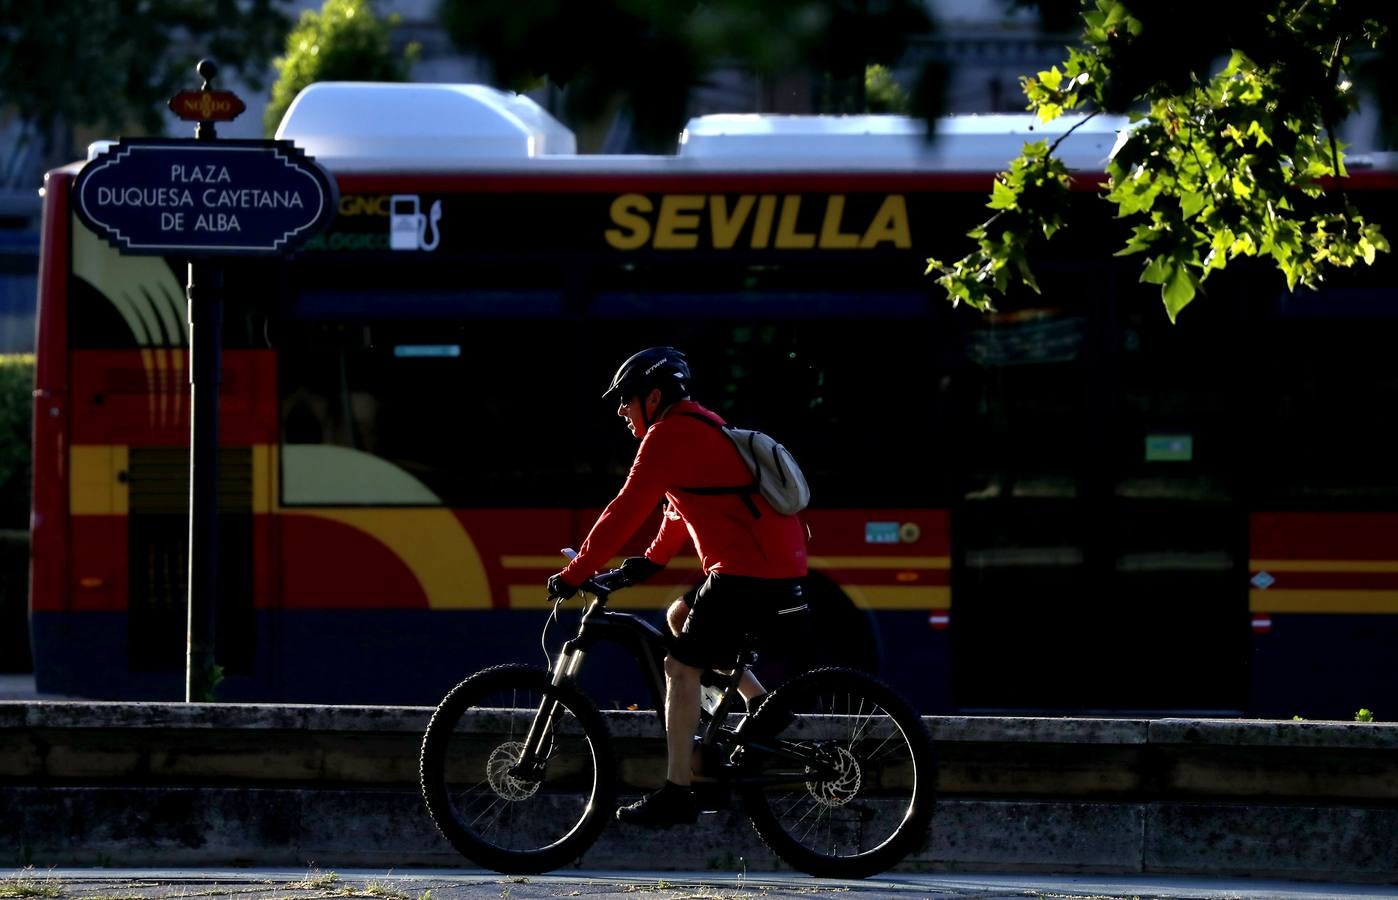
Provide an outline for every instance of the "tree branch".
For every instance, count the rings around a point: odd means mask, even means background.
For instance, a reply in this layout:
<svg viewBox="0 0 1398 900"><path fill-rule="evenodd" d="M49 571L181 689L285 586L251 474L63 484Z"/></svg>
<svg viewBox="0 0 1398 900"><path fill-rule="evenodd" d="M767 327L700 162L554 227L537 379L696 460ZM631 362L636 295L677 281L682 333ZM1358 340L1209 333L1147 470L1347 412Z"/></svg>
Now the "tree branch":
<svg viewBox="0 0 1398 900"><path fill-rule="evenodd" d="M1350 209L1350 202L1341 175L1338 146L1335 136L1335 128L1332 119L1332 106L1328 103L1321 103L1321 109L1331 155L1336 188L1339 192L1342 204L1346 210ZM1337 37L1328 65L1327 83L1332 90L1336 89L1335 81L1338 76L1338 67L1344 42L1344 36Z"/></svg>
<svg viewBox="0 0 1398 900"><path fill-rule="evenodd" d="M1101 112L1101 109L1093 111L1085 116L1056 139L1048 148L1048 155L1051 156L1060 144L1076 130Z"/></svg>

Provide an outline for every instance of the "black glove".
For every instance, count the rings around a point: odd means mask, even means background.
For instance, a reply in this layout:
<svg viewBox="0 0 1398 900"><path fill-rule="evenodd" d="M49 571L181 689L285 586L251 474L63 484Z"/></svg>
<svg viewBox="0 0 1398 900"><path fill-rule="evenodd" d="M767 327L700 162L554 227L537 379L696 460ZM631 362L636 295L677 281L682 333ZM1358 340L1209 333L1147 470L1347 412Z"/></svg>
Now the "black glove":
<svg viewBox="0 0 1398 900"><path fill-rule="evenodd" d="M549 598L558 601L567 600L576 594L579 588L564 580L560 572L549 577L547 581L547 589Z"/></svg>
<svg viewBox="0 0 1398 900"><path fill-rule="evenodd" d="M665 568L664 566L656 563L644 556L628 558L624 560L618 570L622 573L627 583L633 585L643 582Z"/></svg>

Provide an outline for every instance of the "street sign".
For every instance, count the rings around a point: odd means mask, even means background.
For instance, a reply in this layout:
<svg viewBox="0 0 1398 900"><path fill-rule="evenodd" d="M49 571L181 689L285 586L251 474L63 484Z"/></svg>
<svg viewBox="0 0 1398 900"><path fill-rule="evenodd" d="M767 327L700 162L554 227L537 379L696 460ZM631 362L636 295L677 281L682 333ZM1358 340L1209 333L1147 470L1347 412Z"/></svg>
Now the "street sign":
<svg viewBox="0 0 1398 900"><path fill-rule="evenodd" d="M187 121L232 121L247 109L244 103L234 92L223 90L186 90L178 93L168 101L168 107L181 119Z"/></svg>
<svg viewBox="0 0 1398 900"><path fill-rule="evenodd" d="M287 141L245 140L196 141L169 139L129 139L120 141L85 166L73 184L73 207L80 220L124 254L198 257L213 255L283 255L306 242L335 215L338 203L337 185L315 161Z"/></svg>

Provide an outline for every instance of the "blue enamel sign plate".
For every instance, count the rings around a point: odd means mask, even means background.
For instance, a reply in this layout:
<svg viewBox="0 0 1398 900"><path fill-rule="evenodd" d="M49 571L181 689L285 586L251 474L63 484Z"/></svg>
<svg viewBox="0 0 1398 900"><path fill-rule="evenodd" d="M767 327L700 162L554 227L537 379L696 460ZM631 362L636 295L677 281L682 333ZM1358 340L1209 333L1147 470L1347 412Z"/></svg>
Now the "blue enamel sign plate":
<svg viewBox="0 0 1398 900"><path fill-rule="evenodd" d="M72 206L81 221L126 255L282 255L295 249L328 224L338 205L337 187L326 171L288 141L225 140L132 139L122 140L85 165L72 186Z"/></svg>

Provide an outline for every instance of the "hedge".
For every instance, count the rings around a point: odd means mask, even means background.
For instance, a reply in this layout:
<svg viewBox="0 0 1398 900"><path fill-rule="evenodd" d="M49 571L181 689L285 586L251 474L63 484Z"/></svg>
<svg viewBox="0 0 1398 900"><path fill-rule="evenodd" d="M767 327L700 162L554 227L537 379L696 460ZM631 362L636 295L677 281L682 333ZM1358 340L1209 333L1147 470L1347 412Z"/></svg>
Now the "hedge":
<svg viewBox="0 0 1398 900"><path fill-rule="evenodd" d="M33 354L0 354L0 529L29 529L34 359Z"/></svg>

